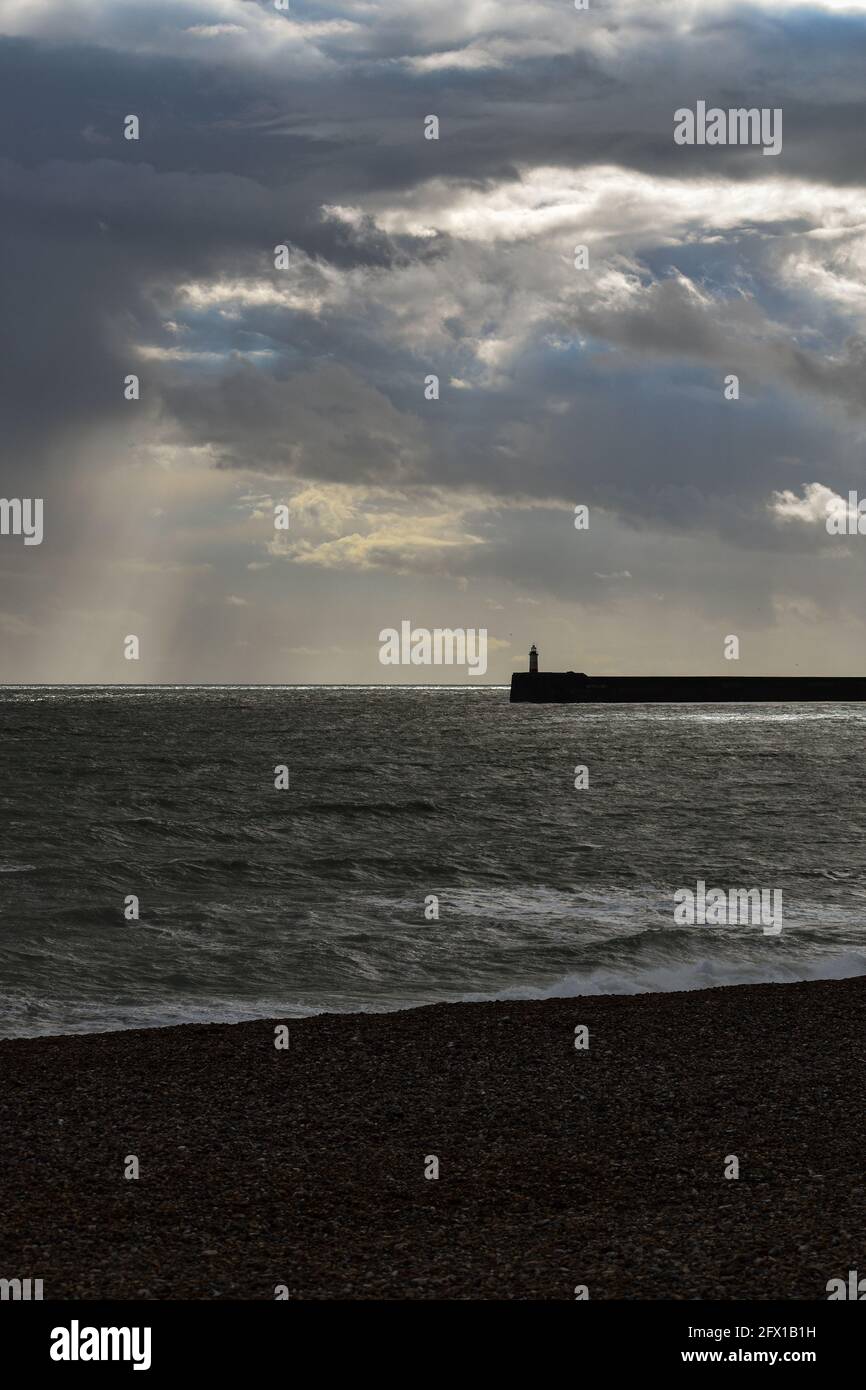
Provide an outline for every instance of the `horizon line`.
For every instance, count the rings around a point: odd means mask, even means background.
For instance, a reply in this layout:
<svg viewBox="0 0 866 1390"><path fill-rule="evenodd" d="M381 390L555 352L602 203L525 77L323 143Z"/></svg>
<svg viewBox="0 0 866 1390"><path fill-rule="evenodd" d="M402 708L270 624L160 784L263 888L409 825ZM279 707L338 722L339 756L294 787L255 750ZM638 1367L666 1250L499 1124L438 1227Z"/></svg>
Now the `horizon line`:
<svg viewBox="0 0 866 1390"><path fill-rule="evenodd" d="M368 689L374 688L389 689L509 689L509 683L459 684L440 682L430 683L318 682L145 682L139 683L95 681L58 682L36 681L0 682L0 690L15 689L78 689L83 688L120 689L215 689L219 688L250 689L266 688L273 689L330 689L345 688Z"/></svg>

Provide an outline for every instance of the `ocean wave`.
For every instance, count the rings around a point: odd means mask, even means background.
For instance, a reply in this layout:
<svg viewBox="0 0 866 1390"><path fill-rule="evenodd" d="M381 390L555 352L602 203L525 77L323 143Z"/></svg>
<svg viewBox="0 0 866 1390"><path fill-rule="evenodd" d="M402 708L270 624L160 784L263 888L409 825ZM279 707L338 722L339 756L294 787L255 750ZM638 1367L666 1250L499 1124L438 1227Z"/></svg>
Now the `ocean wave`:
<svg viewBox="0 0 866 1390"><path fill-rule="evenodd" d="M620 970L595 969L582 974L569 974L545 986L511 986L494 993L461 995L466 1002L481 1002L609 995L676 992L744 984L785 983L851 978L866 974L866 955L849 952L810 960L766 962L739 962L705 959Z"/></svg>
<svg viewBox="0 0 866 1390"><path fill-rule="evenodd" d="M866 835L861 827L861 768L851 751L864 720L848 711L657 710L610 706L510 708L506 691L345 690L166 690L52 692L41 708L17 697L4 706L5 789L0 812L0 1032L69 1032L287 1014L405 1009L444 1001L666 991L866 975ZM674 922L674 894L700 879L711 886L764 886L784 893L784 930L772 939L756 925L687 928ZM276 796L269 775L278 755L292 765L292 791ZM575 794L571 770L578 757L593 768L592 790ZM126 922L122 908L128 893L141 895L141 921ZM60 755L66 793L45 797ZM79 766L102 773L78 780Z"/></svg>
<svg viewBox="0 0 866 1390"><path fill-rule="evenodd" d="M415 799L402 802L366 802L313 801L299 802L297 806L291 808L293 814L313 813L318 814L327 814L355 818L371 815L386 816L410 813L438 813L440 809L432 800Z"/></svg>

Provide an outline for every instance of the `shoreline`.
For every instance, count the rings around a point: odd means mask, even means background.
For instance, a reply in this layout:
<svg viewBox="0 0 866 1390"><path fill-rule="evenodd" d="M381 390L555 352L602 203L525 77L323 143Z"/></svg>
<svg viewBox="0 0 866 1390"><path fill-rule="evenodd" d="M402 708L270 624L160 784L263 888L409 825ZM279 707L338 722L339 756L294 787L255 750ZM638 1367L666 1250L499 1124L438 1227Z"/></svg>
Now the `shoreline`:
<svg viewBox="0 0 866 1390"><path fill-rule="evenodd" d="M866 1086L866 976L782 984L736 985L667 993L425 1005L382 1013L327 1014L236 1023L204 1023L0 1040L0 1157L10 1183L0 1230L0 1273L44 1279L45 1299L272 1299L278 1284L299 1299L573 1299L576 1285L587 1285L590 1299L823 1299L827 1282L863 1265L866 1204L861 1132ZM274 1048L274 1027L286 1022L289 1049ZM589 1028L589 1049L573 1046L578 1025ZM139 1179L123 1178L130 1154L140 1161ZM439 1158L439 1179L424 1178L432 1156ZM724 1178L731 1155L739 1161L739 1178Z"/></svg>
<svg viewBox="0 0 866 1390"><path fill-rule="evenodd" d="M804 977L799 979L726 981L715 984L697 984L664 989L619 990L581 994L528 996L517 998L470 995L454 999L404 1003L366 1008L339 1009L327 1007L301 1014L269 1012L240 1017L206 1017L166 1023L138 1023L105 1028L82 1028L72 1032L55 1032L0 1035L0 1047L7 1043L81 1039L91 1037L108 1037L128 1033L147 1034L193 1028L210 1027L230 1028L255 1024L265 1025L283 1022L294 1024L321 1018L346 1019L389 1016L442 1007L455 1008L496 1005L517 1005L588 1000L614 1000L714 993L720 990L739 990L780 986L833 983L866 978L865 969L851 974Z"/></svg>

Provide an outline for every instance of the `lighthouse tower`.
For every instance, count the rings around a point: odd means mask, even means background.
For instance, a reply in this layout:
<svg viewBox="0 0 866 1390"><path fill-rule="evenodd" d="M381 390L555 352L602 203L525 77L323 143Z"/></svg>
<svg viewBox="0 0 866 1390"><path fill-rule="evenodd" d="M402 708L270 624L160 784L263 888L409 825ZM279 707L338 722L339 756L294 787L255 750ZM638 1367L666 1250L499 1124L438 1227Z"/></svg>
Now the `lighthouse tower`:
<svg viewBox="0 0 866 1390"><path fill-rule="evenodd" d="M538 674L538 653L537 648L534 643L531 647L529 654L529 674Z"/></svg>

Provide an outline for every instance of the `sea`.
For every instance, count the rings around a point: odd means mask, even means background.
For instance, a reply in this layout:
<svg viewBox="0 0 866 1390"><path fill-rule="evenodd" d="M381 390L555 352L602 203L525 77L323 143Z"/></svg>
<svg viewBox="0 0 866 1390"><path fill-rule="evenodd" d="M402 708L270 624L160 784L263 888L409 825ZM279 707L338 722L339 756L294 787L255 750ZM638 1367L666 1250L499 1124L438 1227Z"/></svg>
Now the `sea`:
<svg viewBox="0 0 866 1390"><path fill-rule="evenodd" d="M0 1036L29 1036L348 1011L394 1010L437 1002L684 990L751 982L838 978L866 973L866 707L838 705L513 705L500 687L16 687L0 689ZM772 936L756 925L677 924L675 893L710 887L782 890L783 928Z"/></svg>

